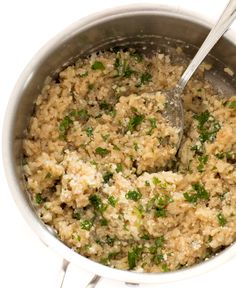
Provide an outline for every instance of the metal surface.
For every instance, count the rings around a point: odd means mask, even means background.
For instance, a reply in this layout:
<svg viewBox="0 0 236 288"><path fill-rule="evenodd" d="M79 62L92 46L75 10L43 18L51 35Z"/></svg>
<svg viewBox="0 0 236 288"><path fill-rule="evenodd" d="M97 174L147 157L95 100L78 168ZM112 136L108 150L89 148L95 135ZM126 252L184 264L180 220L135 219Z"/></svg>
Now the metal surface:
<svg viewBox="0 0 236 288"><path fill-rule="evenodd" d="M80 255L68 247L47 230L46 226L40 221L31 205L24 187L21 168L22 140L29 117L33 109L33 104L44 83L46 76L51 75L55 76L60 69L80 56L86 55L98 49L106 49L113 46L134 46L141 50L144 45L150 51L159 47L162 51L168 46L177 46L182 43L162 39L166 36L173 39L179 39L193 45L198 46L202 43L209 31L205 22L199 15L190 14L186 11L181 11L175 7L150 5L135 5L112 9L86 18L74 24L53 39L41 49L25 69L17 82L10 99L5 118L3 137L3 159L9 186L16 203L24 218L45 244L55 250L67 260L83 268L105 277L125 282L140 283L160 283L174 281L189 277L212 269L236 254L236 245L232 245L211 260L180 271L164 273L138 273L110 268L90 260ZM236 72L236 55L235 51L236 39L236 32L227 34L228 38L222 38L213 49L212 54ZM216 82L220 83L222 91L235 91L235 81L228 75L222 78L223 73L221 69L223 65L210 59L214 64L212 79L224 79ZM195 52L193 47L188 48L183 44L183 49L192 57Z"/></svg>
<svg viewBox="0 0 236 288"><path fill-rule="evenodd" d="M236 0L230 0L219 19L210 32L203 43L190 63L182 75L180 79L175 88L166 92L166 109L165 113L166 117L172 125L178 129L178 134L179 140L177 144L177 149L179 148L183 134L184 124L184 118L183 107L181 99L182 94L185 87L187 83L194 73L199 66L214 46L222 36L228 29L236 17Z"/></svg>

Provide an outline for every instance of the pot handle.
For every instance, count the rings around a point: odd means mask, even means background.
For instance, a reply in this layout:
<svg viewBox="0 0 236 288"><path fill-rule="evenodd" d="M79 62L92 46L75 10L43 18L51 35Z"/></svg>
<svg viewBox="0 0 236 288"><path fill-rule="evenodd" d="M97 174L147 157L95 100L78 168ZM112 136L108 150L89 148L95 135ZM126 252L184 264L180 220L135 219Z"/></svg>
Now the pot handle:
<svg viewBox="0 0 236 288"><path fill-rule="evenodd" d="M59 273L58 280L58 287L63 288L63 285L67 271L68 268L70 264L71 263L66 260L67 259L63 259L61 269ZM99 281L100 281L101 277L97 275L94 275L92 279L90 281L84 288L95 288Z"/></svg>

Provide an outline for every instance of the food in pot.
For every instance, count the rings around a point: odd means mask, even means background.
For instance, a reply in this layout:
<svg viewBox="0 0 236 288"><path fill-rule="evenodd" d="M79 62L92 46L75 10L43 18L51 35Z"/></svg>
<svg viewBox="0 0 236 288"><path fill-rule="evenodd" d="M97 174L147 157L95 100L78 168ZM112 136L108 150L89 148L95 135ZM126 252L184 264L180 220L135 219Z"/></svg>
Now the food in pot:
<svg viewBox="0 0 236 288"><path fill-rule="evenodd" d="M98 53L77 62L63 70L56 79L47 79L44 87L36 102L35 112L31 119L24 141L24 171L27 189L31 196L40 218L47 224L54 228L61 240L67 245L82 255L100 263L120 269L150 272L172 271L198 263L210 257L235 241L236 237L236 96L225 99L204 79L204 70L209 67L203 64L187 86L183 95L185 119L184 134L180 148L176 156L176 129L170 126L163 116L165 105L165 97L156 91L174 87L185 67L184 62L175 61L168 55L156 53L148 57L131 49L127 51L111 51ZM153 92L152 97L147 97L146 92Z"/></svg>

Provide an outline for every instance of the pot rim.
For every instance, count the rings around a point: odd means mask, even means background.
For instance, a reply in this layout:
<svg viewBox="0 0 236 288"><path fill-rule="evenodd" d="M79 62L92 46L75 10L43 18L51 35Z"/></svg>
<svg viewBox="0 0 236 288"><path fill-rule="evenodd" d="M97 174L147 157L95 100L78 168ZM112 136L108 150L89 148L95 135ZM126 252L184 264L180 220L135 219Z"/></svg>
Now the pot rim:
<svg viewBox="0 0 236 288"><path fill-rule="evenodd" d="M210 28L210 22L208 22L195 12L168 4L131 4L107 9L83 18L70 25L56 36L49 41L39 50L26 67L21 74L16 84L10 97L4 119L4 127L2 135L2 155L5 172L9 187L16 204L24 219L39 237L46 245L59 253L65 259L73 263L82 268L104 277L121 281L135 283L165 283L179 280L191 277L208 271L227 261L236 254L236 244L232 245L208 261L203 262L192 267L177 271L162 273L149 273L125 271L105 266L82 256L68 247L55 237L42 223L28 203L26 204L26 200L18 184L14 172L13 158L12 151L12 137L11 133L14 119L14 115L19 102L26 82L30 81L34 68L40 65L41 60L49 53L57 47L69 37L75 33L78 33L90 27L107 20L117 18L120 16L141 15L163 15L188 20L206 27ZM236 32L232 30L226 33L225 37L236 45Z"/></svg>

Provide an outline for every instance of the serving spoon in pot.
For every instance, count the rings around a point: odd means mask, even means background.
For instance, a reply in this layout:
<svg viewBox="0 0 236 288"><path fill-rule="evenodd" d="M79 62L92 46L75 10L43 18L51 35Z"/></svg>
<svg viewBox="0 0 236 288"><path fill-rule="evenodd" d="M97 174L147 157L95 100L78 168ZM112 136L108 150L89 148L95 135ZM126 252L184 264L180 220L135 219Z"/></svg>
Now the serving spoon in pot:
<svg viewBox="0 0 236 288"><path fill-rule="evenodd" d="M208 35L200 48L181 77L174 89L169 90L160 92L166 97L166 107L164 111L164 115L171 125L177 129L178 133L177 150L178 150L181 140L183 134L184 122L183 107L181 99L181 96L186 85L189 80L199 66L205 58L210 51L221 37L227 30L236 17L236 0L230 0L228 4L221 15L219 19Z"/></svg>

